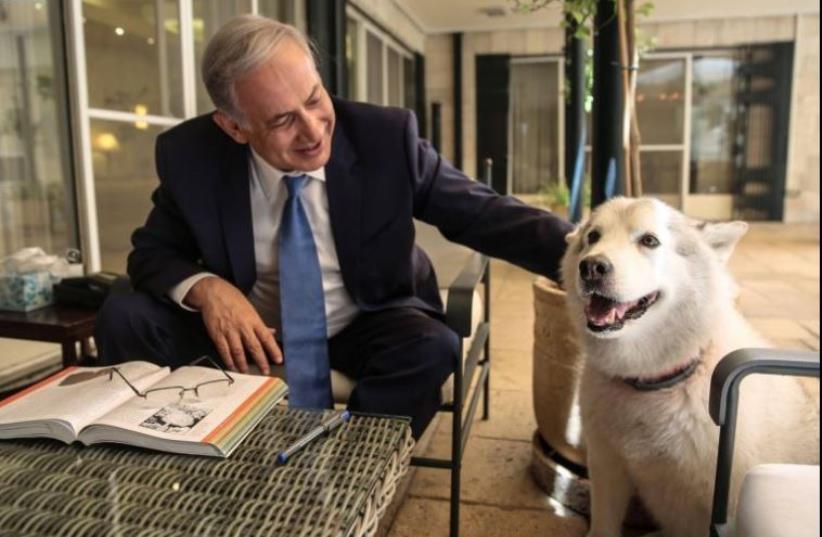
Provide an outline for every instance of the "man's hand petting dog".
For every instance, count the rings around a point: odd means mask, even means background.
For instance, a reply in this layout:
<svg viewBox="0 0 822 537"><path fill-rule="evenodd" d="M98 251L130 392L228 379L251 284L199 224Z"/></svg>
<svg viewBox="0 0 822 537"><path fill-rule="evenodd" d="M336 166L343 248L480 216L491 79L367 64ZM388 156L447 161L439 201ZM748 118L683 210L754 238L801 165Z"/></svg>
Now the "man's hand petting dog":
<svg viewBox="0 0 822 537"><path fill-rule="evenodd" d="M184 303L202 313L204 323L209 335L227 368L244 373L248 371L248 353L263 375L270 374L269 360L279 365L283 362L282 352L275 340L272 329L265 325L259 315L247 299L235 286L218 277L208 277L200 280L194 285L185 297Z"/></svg>

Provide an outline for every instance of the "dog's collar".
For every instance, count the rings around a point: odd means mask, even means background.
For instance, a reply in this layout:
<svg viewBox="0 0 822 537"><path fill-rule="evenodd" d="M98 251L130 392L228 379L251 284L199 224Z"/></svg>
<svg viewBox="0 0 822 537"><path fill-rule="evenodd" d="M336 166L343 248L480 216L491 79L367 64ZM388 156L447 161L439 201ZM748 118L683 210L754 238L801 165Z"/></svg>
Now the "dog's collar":
<svg viewBox="0 0 822 537"><path fill-rule="evenodd" d="M672 387L688 379L694 373L701 362L702 352L700 354L672 372L659 377L646 379L635 377L621 379L628 385L639 391L654 391Z"/></svg>

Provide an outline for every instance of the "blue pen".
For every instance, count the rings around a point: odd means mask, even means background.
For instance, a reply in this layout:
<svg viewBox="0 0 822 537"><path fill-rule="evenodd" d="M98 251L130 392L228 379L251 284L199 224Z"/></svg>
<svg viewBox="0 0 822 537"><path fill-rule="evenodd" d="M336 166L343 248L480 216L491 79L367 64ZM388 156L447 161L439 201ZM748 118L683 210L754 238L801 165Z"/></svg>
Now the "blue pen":
<svg viewBox="0 0 822 537"><path fill-rule="evenodd" d="M336 414L326 421L313 429L290 446L279 453L276 460L280 464L285 464L291 456L298 452L321 435L329 433L350 420L351 414L348 409Z"/></svg>

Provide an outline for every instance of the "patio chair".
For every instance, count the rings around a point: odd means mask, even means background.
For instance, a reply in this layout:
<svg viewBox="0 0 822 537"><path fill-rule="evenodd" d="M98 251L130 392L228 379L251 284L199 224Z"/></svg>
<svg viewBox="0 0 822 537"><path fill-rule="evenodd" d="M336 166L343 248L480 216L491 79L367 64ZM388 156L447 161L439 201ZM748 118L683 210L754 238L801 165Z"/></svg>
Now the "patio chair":
<svg viewBox="0 0 822 537"><path fill-rule="evenodd" d="M710 528L710 537L802 537L819 535L819 466L772 464L759 465L747 472L741 487L735 519L729 520L728 509L739 387L743 378L752 373L820 377L819 353L771 349L742 349L730 353L721 360L712 375L709 408L712 419L720 428L720 433L713 504Z"/></svg>
<svg viewBox="0 0 822 537"><path fill-rule="evenodd" d="M449 536L455 537L459 536L459 514L462 459L476 412L480 396L483 396L483 420L489 418L490 328L490 263L486 256L476 253L471 253L457 276L448 288L439 290L445 305L446 323L460 338L460 349L461 363L455 363L453 373L443 386L440 411L452 413L451 452L449 459L412 457L411 464L415 466L446 469L451 471L450 518ZM331 381L335 402L345 403L354 387L355 382L338 371L332 370ZM484 290L480 299L479 287L481 283Z"/></svg>

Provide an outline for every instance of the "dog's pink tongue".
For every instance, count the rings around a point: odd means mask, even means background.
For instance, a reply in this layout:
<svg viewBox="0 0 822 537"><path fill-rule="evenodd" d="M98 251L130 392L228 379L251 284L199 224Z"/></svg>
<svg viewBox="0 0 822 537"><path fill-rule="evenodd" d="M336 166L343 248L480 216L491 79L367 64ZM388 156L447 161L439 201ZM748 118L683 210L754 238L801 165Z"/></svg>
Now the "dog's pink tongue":
<svg viewBox="0 0 822 537"><path fill-rule="evenodd" d="M628 310L638 302L631 302L621 303L598 297L594 297L585 309L586 316L591 323L597 326L603 326L612 324L623 318Z"/></svg>
<svg viewBox="0 0 822 537"><path fill-rule="evenodd" d="M639 301L632 301L634 302L618 303L615 306L615 311L618 319L622 319L625 315L628 310L636 305Z"/></svg>

